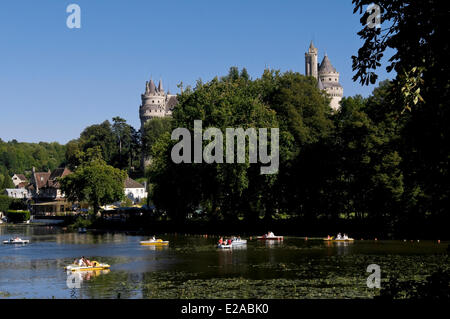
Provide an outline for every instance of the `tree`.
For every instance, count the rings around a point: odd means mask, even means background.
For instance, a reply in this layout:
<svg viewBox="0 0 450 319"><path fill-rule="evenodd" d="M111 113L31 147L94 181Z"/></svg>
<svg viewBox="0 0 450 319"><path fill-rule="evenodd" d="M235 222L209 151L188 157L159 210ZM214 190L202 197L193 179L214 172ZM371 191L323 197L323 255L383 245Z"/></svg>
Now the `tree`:
<svg viewBox="0 0 450 319"><path fill-rule="evenodd" d="M125 172L108 165L105 161L99 158L95 158L91 160L83 162L75 171L73 174L68 175L61 180L61 189L66 195L69 201L76 202L86 201L92 205L95 213L98 212L101 206L118 201L121 201L124 197L124 183L127 176Z"/></svg>
<svg viewBox="0 0 450 319"><path fill-rule="evenodd" d="M265 215L268 220L276 209L291 216L310 214L314 218L320 209L319 203L327 203L324 197L328 193L324 192L322 180L327 178L329 173L323 159L329 155L324 144L327 138L334 130L328 98L319 91L314 78L304 76L298 73L288 72L282 74L278 71L265 70L261 79L255 80L255 86L264 103L276 112L277 119L280 129L280 171L279 176L272 188L267 190L263 197L269 208Z"/></svg>
<svg viewBox="0 0 450 319"><path fill-rule="evenodd" d="M80 134L80 138L81 150L85 151L90 148L98 146L102 151L102 157L108 164L112 164L114 155L117 149L116 137L114 135L111 124L107 119L104 123L92 125L84 129L84 131Z"/></svg>
<svg viewBox="0 0 450 319"><path fill-rule="evenodd" d="M149 180L152 199L158 209L166 210L171 218L181 223L189 213L192 213L199 208L207 212L210 219L236 219L242 212L249 218L259 213L259 208L264 187L276 177L260 174L260 166L249 163L247 153L245 163L233 164L208 163L190 164L185 163L175 164L171 158L171 149L176 142L170 140L170 134L166 132L153 145L151 154L153 159L149 174ZM173 114L173 127L179 127L193 130L194 120L202 120L204 130L210 127L218 128L221 132L225 132L227 128L278 128L274 111L269 109L258 97L259 92L254 88L252 82L239 78L238 68L230 68L230 74L220 80L216 78L205 84L199 82L193 91L185 91L179 98L179 103ZM210 142L204 141L205 146Z"/></svg>
<svg viewBox="0 0 450 319"><path fill-rule="evenodd" d="M144 157L149 157L151 152L151 148L155 143L163 134L167 132L171 132L172 128L172 118L168 117L161 118L154 118L144 124L142 135L142 149Z"/></svg>
<svg viewBox="0 0 450 319"><path fill-rule="evenodd" d="M10 206L12 202L12 199L5 195L0 194L0 212L6 213L8 211Z"/></svg>
<svg viewBox="0 0 450 319"><path fill-rule="evenodd" d="M388 71L395 70L397 75L390 88L388 101L380 105L378 113L391 113L393 108L402 113L401 119L402 123L400 148L405 185L405 210L410 221L415 220L417 225L423 225L432 220L435 228L444 231L443 225L448 224L449 219L448 208L450 197L450 132L449 128L450 112L448 105L450 90L450 80L448 76L450 69L448 61L449 51L449 43L445 40L450 30L450 23L445 1L433 0L390 1L384 0L375 2L381 7L382 28L373 28L365 27L358 33L365 42L353 59L353 68L356 72L354 78L364 84L374 83L377 77L375 71L381 64L381 58L388 47L397 52L391 57L387 66ZM364 6L372 2L367 0L353 0L355 12L362 12ZM365 13L361 19L361 24L366 25L369 13Z"/></svg>
<svg viewBox="0 0 450 319"><path fill-rule="evenodd" d="M130 164L129 158L131 155L132 131L132 127L125 122L127 121L119 117L114 117L113 120L112 131L115 137L117 149L117 153L115 155L115 167L122 168L130 167L129 162Z"/></svg>
<svg viewBox="0 0 450 319"><path fill-rule="evenodd" d="M3 182L0 188L0 190L10 189L15 187L13 183L11 178L8 173L4 175Z"/></svg>

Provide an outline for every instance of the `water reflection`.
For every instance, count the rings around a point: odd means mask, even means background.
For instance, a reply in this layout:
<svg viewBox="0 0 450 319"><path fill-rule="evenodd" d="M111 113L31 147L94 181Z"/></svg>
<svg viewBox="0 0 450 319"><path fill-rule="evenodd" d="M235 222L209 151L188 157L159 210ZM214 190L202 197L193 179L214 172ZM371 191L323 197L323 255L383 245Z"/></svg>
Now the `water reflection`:
<svg viewBox="0 0 450 319"><path fill-rule="evenodd" d="M154 245L141 245L142 249L146 250L155 251L160 251L169 250L169 245L158 245L160 246Z"/></svg>
<svg viewBox="0 0 450 319"><path fill-rule="evenodd" d="M353 241L346 242L326 241L327 250L327 254L330 256L333 255L337 255L341 256L342 255L346 255L350 254L354 243Z"/></svg>
<svg viewBox="0 0 450 319"><path fill-rule="evenodd" d="M99 276L103 274L108 274L110 271L110 269L106 269L102 270L82 271L67 271L66 273L68 277L68 282L72 281L73 285L79 284L80 284L80 286L83 281L88 281L95 277Z"/></svg>
<svg viewBox="0 0 450 319"><path fill-rule="evenodd" d="M283 245L283 241L270 240L266 240L265 242L265 246L269 248L274 248L279 247Z"/></svg>

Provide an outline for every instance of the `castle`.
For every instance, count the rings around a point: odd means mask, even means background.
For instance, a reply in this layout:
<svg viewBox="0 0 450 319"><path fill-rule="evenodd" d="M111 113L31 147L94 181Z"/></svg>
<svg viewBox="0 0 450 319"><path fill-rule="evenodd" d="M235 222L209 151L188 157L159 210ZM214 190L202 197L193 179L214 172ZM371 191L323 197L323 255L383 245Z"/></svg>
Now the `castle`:
<svg viewBox="0 0 450 319"><path fill-rule="evenodd" d="M339 82L339 73L332 65L327 55L325 55L319 66L318 59L318 49L314 47L313 42L311 41L308 52L305 53L305 76L314 76L317 80L317 85L320 90L325 90L331 98L330 106L335 110L339 110L339 103L343 96L343 88ZM152 79L146 82L145 93L141 95L142 102L140 109L141 130L143 133L143 128L146 122L155 117L160 117L171 116L173 109L178 104L177 95L164 92L161 79L157 88Z"/></svg>
<svg viewBox="0 0 450 319"><path fill-rule="evenodd" d="M339 103L343 96L343 88L339 82L339 74L336 70L332 65L326 53L319 67L318 60L318 49L314 47L313 42L311 41L309 49L307 53L305 53L305 76L314 76L317 80L317 85L320 90L324 90L327 92L331 99L330 105L334 110L338 110L340 106Z"/></svg>
<svg viewBox="0 0 450 319"><path fill-rule="evenodd" d="M317 80L317 85L320 90L325 90L331 99L330 106L335 110L339 110L339 103L343 96L343 88L339 81L339 73L332 65L327 55L325 55L319 66L318 59L318 50L311 41L308 52L305 53L305 76L314 76ZM169 92L165 93L161 79L157 88L152 78L146 85L145 93L141 95L142 103L140 108L141 132L146 122L155 117L160 117L171 116L173 109L178 104L177 96Z"/></svg>
<svg viewBox="0 0 450 319"><path fill-rule="evenodd" d="M170 116L174 107L178 103L176 95L170 94L170 91L166 93L163 88L162 80L159 81L159 84L157 88L151 78L150 82L146 81L146 88L145 93L141 95L142 103L140 109L141 130L143 133L143 129L146 122L153 118L157 117L161 117Z"/></svg>

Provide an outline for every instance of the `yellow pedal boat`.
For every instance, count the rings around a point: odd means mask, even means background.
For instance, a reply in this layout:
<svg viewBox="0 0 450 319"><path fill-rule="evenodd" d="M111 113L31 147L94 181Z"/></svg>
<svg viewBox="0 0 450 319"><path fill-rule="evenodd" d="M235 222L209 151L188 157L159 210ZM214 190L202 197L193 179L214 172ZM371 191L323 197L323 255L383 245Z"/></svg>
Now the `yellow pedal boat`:
<svg viewBox="0 0 450 319"><path fill-rule="evenodd" d="M327 238L322 239L325 241L341 242L351 242L355 240L352 238L343 239L341 238L342 239Z"/></svg>
<svg viewBox="0 0 450 319"><path fill-rule="evenodd" d="M153 246L164 246L169 245L169 241L164 241L161 239L158 239L154 240L140 241L140 245Z"/></svg>
<svg viewBox="0 0 450 319"><path fill-rule="evenodd" d="M67 271L92 271L109 269L111 265L107 264L103 264L96 261L92 261L92 266L80 266L76 264L73 264L65 267L64 269Z"/></svg>

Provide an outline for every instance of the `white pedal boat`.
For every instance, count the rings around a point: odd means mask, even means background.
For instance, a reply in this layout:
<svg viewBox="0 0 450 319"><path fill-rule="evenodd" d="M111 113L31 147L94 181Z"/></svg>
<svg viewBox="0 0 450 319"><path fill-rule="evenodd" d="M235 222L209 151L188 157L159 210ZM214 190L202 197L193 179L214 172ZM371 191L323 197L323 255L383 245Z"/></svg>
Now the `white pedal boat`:
<svg viewBox="0 0 450 319"><path fill-rule="evenodd" d="M27 244L31 241L28 240L25 240L18 238L19 239L15 238L17 239L11 239L3 241L3 244Z"/></svg>
<svg viewBox="0 0 450 319"><path fill-rule="evenodd" d="M218 243L217 248L226 249L230 249L230 248L243 246L247 244L247 240L236 239L238 240L232 240L231 244L219 244Z"/></svg>
<svg viewBox="0 0 450 319"><path fill-rule="evenodd" d="M272 240L283 241L284 237L282 236L267 236L263 235L265 236L258 236L257 239L260 240Z"/></svg>

